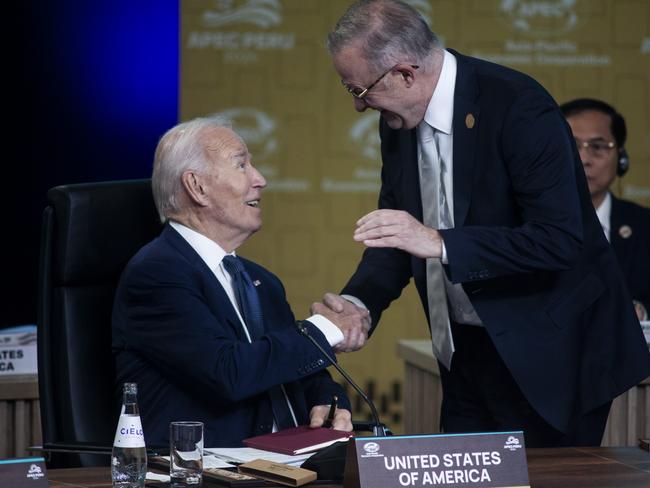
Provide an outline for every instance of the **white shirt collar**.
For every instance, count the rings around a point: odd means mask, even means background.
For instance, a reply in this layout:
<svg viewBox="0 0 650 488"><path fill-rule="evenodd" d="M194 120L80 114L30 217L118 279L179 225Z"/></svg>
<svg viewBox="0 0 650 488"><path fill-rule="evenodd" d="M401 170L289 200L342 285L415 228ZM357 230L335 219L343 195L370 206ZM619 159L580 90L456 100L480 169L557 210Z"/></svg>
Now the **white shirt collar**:
<svg viewBox="0 0 650 488"><path fill-rule="evenodd" d="M184 225L174 221L170 221L170 225L182 236L199 255L208 266L210 270L215 271L227 253L215 242L202 234Z"/></svg>
<svg viewBox="0 0 650 488"><path fill-rule="evenodd" d="M605 234L608 240L610 240L611 216L612 199L609 191L600 205L596 210L596 213Z"/></svg>
<svg viewBox="0 0 650 488"><path fill-rule="evenodd" d="M457 72L457 62L455 57L449 52L445 50L441 72L432 96L427 108L424 119L428 124L437 130L449 135L452 133L455 84Z"/></svg>

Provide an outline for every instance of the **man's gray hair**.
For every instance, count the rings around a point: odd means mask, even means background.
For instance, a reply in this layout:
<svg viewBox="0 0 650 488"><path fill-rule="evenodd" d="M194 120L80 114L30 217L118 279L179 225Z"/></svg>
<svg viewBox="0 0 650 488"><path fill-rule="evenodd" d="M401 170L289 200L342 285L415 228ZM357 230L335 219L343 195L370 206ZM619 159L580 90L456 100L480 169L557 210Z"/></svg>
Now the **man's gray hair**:
<svg viewBox="0 0 650 488"><path fill-rule="evenodd" d="M189 170L203 171L207 169L208 158L203 137L206 130L212 128L232 128L229 119L216 115L196 118L179 124L167 131L160 140L156 149L152 175L152 188L153 196L160 218L163 223L167 221L170 215L176 214L181 211L178 198L181 193L181 177L183 173Z"/></svg>
<svg viewBox="0 0 650 488"><path fill-rule="evenodd" d="M398 0L359 0L352 5L339 20L334 29L327 37L327 49L333 56L356 41L361 41L361 56L377 71L383 71L401 62L414 63L421 63L430 56L434 49L441 47L441 42L435 33L431 31L426 22L417 10L405 2Z"/></svg>

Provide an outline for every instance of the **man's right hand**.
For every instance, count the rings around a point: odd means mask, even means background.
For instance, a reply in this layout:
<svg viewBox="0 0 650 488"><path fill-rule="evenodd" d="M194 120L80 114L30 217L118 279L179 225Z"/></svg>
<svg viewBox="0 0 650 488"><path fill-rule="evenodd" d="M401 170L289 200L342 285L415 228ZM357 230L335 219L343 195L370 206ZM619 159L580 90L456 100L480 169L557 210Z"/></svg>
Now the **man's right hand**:
<svg viewBox="0 0 650 488"><path fill-rule="evenodd" d="M320 314L332 321L343 333L345 339L333 348L335 352L351 352L362 348L367 341L369 332L371 325L370 314L367 310L356 305L337 294L330 293L326 293L323 298L323 302L317 302L313 303L310 309L312 314Z"/></svg>

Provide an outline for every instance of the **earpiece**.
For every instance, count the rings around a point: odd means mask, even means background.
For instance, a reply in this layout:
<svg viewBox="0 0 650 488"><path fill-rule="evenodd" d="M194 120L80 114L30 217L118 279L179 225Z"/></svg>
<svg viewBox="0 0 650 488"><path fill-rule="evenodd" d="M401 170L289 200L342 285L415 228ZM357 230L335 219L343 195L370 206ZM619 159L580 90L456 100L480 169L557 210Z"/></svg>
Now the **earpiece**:
<svg viewBox="0 0 650 488"><path fill-rule="evenodd" d="M627 153L625 149L621 148L619 152L619 156L617 164L617 172L616 170L618 176L623 176L627 171L629 167L629 158Z"/></svg>

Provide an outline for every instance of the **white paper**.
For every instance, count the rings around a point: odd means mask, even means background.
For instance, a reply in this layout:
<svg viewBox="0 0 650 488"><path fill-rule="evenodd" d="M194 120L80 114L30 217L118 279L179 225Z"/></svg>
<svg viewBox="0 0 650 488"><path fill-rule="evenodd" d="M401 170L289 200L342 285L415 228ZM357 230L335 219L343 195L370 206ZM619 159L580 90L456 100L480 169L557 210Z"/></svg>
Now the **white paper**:
<svg viewBox="0 0 650 488"><path fill-rule="evenodd" d="M161 474L153 472L148 471L146 474L146 480L154 481L169 482L170 480L170 476L165 474Z"/></svg>
<svg viewBox="0 0 650 488"><path fill-rule="evenodd" d="M203 469L218 468L232 468L236 466L227 462L215 456L209 455L204 451L203 462ZM170 462L170 456L162 456L162 458Z"/></svg>
<svg viewBox="0 0 650 488"><path fill-rule="evenodd" d="M184 461L194 461L201 460L202 456L200 451L198 450L193 450L191 451L176 451L176 454L177 452L179 458Z"/></svg>
<svg viewBox="0 0 650 488"><path fill-rule="evenodd" d="M242 463L249 462L255 459L263 459L279 463L291 465L299 465L312 455L314 454L313 452L294 456L246 447L240 448L214 448L204 449L204 454L214 456L227 462Z"/></svg>

